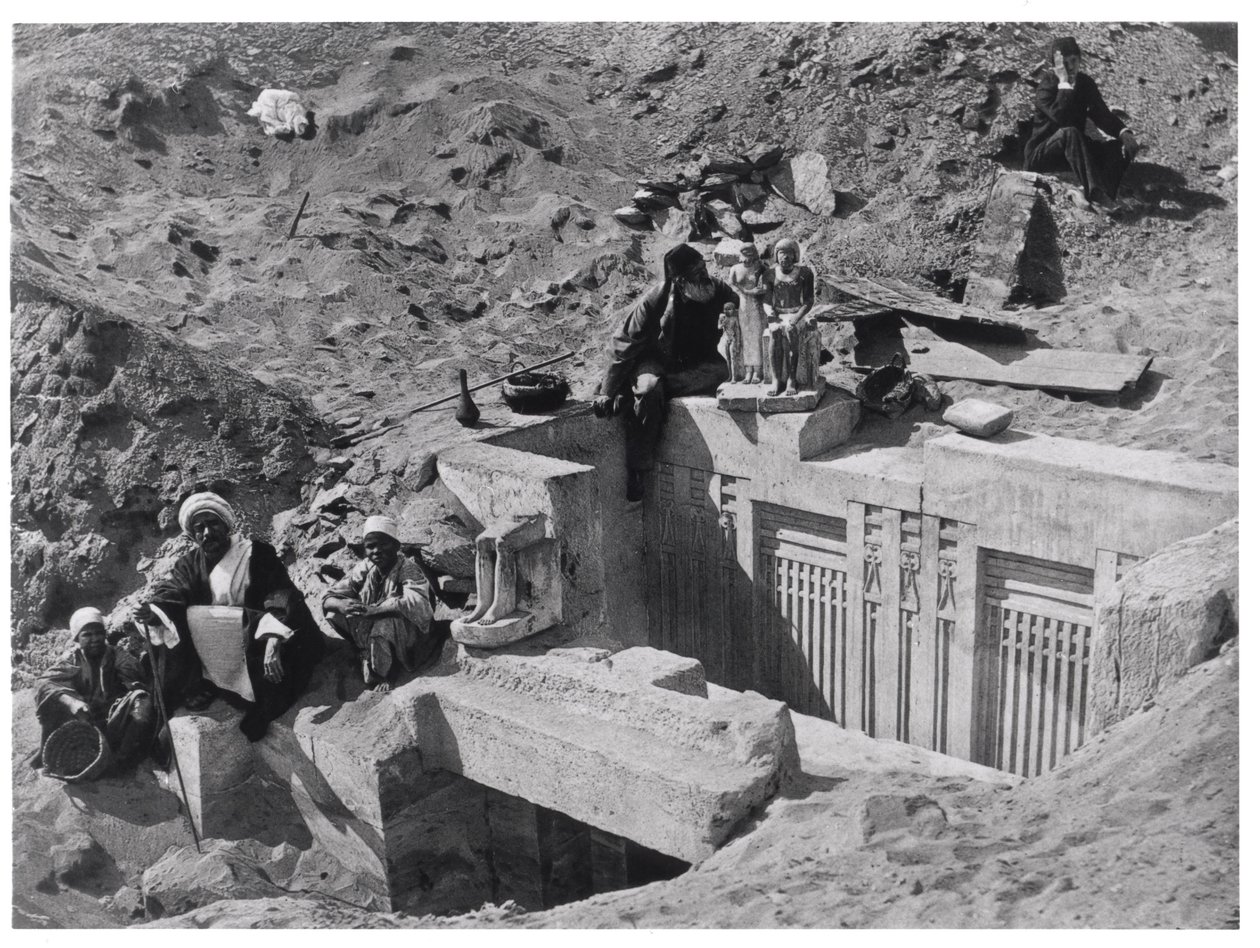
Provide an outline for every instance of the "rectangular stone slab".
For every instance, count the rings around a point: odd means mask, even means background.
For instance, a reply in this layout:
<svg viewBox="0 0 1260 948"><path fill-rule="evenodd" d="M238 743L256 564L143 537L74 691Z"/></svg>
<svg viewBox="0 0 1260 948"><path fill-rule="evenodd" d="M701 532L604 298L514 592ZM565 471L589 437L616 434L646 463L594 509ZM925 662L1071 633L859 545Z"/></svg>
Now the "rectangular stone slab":
<svg viewBox="0 0 1260 948"><path fill-rule="evenodd" d="M928 291L891 278L873 279L853 276L843 279L835 277L823 277L824 281L832 291L881 307L881 311L889 310L912 313L924 317L956 323L968 323L998 327L1008 330L1023 330L1018 323L997 317L984 311L945 300Z"/></svg>

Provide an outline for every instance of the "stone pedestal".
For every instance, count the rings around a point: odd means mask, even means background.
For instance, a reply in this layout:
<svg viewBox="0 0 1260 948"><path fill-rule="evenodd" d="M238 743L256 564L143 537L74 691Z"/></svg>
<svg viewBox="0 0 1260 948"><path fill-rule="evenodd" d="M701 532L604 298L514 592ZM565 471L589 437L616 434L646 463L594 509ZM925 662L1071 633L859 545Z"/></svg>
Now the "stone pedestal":
<svg viewBox="0 0 1260 948"><path fill-rule="evenodd" d="M241 807L240 796L255 774L254 756L251 744L238 728L239 714L220 704L209 712L178 716L171 719L169 728L174 752L178 758L192 820L201 837L236 838ZM172 783L177 784L178 779L172 767Z"/></svg>
<svg viewBox="0 0 1260 948"><path fill-rule="evenodd" d="M809 412L817 408L827 390L827 382L820 377L813 388L800 387L796 395L772 395L770 386L766 383L727 382L719 386L717 393L718 407L728 411L742 411L766 414Z"/></svg>

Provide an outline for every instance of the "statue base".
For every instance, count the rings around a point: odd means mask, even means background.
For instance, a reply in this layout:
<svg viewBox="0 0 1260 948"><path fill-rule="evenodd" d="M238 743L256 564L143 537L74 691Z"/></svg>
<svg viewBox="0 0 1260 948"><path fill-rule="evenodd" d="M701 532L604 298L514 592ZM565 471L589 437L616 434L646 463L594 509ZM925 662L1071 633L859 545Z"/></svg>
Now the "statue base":
<svg viewBox="0 0 1260 948"><path fill-rule="evenodd" d="M826 391L827 383L821 376L814 387L801 386L798 382L798 392L794 395L768 395L771 386L769 382L757 383L727 382L720 385L717 391L717 403L719 408L729 411L745 411L766 414L813 411L817 407Z"/></svg>
<svg viewBox="0 0 1260 948"><path fill-rule="evenodd" d="M524 639L549 627L555 623L546 623L533 613L518 610L493 623L483 624L476 620L456 619L451 622L451 638L458 643L470 647L488 649L501 647Z"/></svg>

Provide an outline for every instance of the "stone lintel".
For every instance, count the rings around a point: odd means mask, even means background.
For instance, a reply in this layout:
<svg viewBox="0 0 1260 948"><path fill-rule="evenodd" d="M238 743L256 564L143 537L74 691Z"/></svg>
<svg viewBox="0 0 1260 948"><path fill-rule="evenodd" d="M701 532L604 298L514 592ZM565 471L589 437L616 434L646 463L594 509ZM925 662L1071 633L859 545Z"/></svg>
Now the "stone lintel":
<svg viewBox="0 0 1260 948"><path fill-rule="evenodd" d="M1169 544L1203 532L1238 514L1238 469L1227 465L1196 461L1168 452L1122 448L1010 429L983 442L957 433L930 440L924 447L924 513L976 524L978 545L1094 568L1097 549L1114 550L1140 556L1150 555Z"/></svg>

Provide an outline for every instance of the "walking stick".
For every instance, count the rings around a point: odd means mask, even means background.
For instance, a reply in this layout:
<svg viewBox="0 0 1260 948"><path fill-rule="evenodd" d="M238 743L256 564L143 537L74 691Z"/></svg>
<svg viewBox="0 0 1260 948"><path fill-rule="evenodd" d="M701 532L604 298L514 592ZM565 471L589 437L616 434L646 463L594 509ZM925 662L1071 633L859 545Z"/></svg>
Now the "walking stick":
<svg viewBox="0 0 1260 948"><path fill-rule="evenodd" d="M169 717L166 710L161 678L158 668L157 659L149 635L149 626L142 621L137 621L136 624L142 636L154 678L156 700L163 725L167 729L171 742L171 758L174 763L186 814L198 854L202 852L199 835L191 811L174 741L169 729Z"/></svg>

